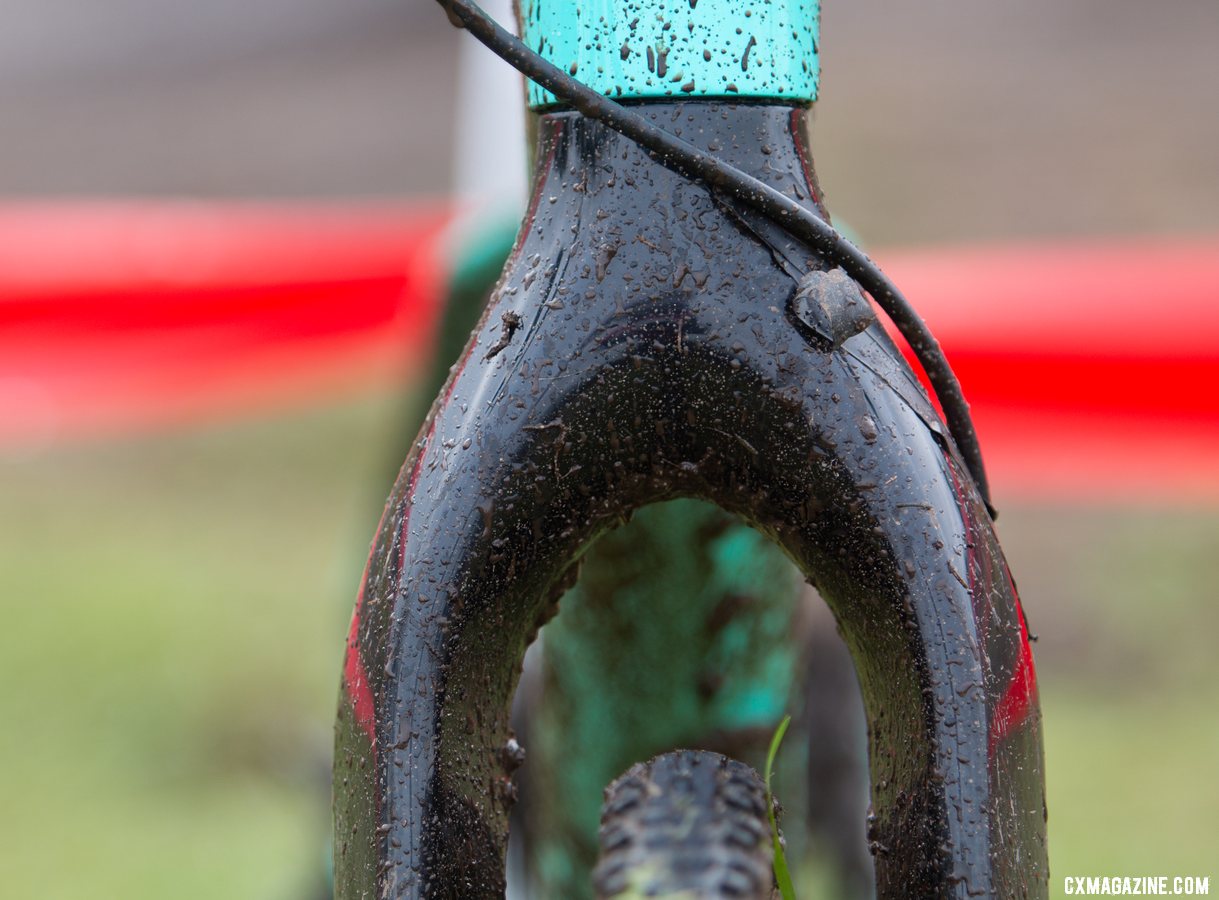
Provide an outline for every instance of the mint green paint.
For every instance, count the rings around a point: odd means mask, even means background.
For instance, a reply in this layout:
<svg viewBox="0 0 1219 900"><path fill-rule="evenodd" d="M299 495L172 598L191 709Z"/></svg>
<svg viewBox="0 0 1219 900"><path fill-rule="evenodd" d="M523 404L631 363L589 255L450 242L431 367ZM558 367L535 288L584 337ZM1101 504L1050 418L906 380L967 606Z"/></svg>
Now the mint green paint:
<svg viewBox="0 0 1219 900"><path fill-rule="evenodd" d="M591 88L617 99L712 97L766 98L801 103L816 100L819 72L819 26L820 0L520 0L521 35L531 48ZM532 82L529 86L529 104L535 108L556 104L556 98Z"/></svg>
<svg viewBox="0 0 1219 900"><path fill-rule="evenodd" d="M761 534L738 521L707 548L712 565L706 574L709 588L720 597L732 594L754 597L756 606L741 614L724 629L708 649L706 665L729 676L708 707L716 730L770 727L785 711L794 669L796 646L789 638L791 614L798 588L797 575L778 547L771 545ZM691 530L683 539L695 541L695 527L712 512L701 513L693 503L685 526Z"/></svg>
<svg viewBox="0 0 1219 900"><path fill-rule="evenodd" d="M628 524L602 537L586 552L579 582L561 599L559 616L543 630L543 696L529 743L528 764L538 793L535 809L543 836L533 850L541 882L533 896L579 900L591 897L589 871L596 857L596 838L603 787L631 764L676 747L706 746L711 736L751 729L767 735L788 707L800 648L791 633L802 579L784 553L759 532L708 503L680 499L640 509Z"/></svg>

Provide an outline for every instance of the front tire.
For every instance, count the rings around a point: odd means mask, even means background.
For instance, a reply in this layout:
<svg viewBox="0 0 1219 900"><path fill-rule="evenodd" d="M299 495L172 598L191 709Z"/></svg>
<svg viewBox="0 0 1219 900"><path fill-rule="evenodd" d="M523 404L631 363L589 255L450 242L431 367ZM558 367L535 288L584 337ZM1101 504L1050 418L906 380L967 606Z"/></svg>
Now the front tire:
<svg viewBox="0 0 1219 900"><path fill-rule="evenodd" d="M607 788L599 832L600 858L592 876L598 900L651 897L687 900L769 900L776 896L765 786L757 773L747 765L715 753L700 751L675 751L634 766Z"/></svg>

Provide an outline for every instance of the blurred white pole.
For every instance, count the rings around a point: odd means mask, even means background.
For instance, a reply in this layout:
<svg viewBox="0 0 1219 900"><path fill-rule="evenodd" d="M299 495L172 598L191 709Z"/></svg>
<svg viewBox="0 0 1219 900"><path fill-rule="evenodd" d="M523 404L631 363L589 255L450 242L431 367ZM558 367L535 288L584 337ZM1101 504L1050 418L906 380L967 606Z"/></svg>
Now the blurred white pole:
<svg viewBox="0 0 1219 900"><path fill-rule="evenodd" d="M475 215L501 217L521 215L526 199L526 160L524 126L524 78L463 30L460 35L453 193ZM511 0L483 0L482 7L513 33L517 30Z"/></svg>

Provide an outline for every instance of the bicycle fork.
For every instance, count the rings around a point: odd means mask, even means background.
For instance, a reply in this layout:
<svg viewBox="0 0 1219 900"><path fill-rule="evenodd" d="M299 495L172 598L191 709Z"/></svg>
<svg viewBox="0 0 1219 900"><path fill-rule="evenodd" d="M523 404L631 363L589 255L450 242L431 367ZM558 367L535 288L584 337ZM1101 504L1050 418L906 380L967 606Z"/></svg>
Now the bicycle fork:
<svg viewBox="0 0 1219 900"><path fill-rule="evenodd" d="M338 897L502 897L512 771L521 761L507 718L525 649L550 615L590 542L646 504L678 497L701 497L739 515L780 545L828 601L855 661L868 718L872 803L867 825L880 897L1046 896L1047 872L1040 713L1024 615L986 510L938 416L854 283L776 227L664 168L627 139L574 113L553 113L540 119L540 158L529 215L493 300L432 410L393 491L374 542L348 639L336 748L336 880ZM801 143L802 108L661 103L644 108L657 121L690 123L687 138L731 158L739 145ZM752 174L788 188L824 218L811 172L798 156L777 155Z"/></svg>

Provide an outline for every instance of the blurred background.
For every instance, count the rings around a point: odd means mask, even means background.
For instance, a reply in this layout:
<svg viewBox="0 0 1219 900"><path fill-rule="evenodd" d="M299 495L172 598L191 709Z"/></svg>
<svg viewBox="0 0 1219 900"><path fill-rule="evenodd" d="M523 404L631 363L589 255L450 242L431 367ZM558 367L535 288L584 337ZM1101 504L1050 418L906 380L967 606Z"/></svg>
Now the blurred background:
<svg viewBox="0 0 1219 900"><path fill-rule="evenodd" d="M437 294L439 264L419 263L411 280L385 261L433 253L454 174L460 37L435 4L414 0L211 0L0 0L0 292L0 461L0 885L9 897L310 897L323 876L331 734L344 636L368 544L420 400L411 391L426 350L431 306L403 314L403 291ZM1188 339L1195 327L1174 305L1219 294L1154 255L1180 245L1188 263L1215 275L1211 254L1219 245L1219 5L1211 0L889 4L825 0L824 77L812 145L830 207L900 276L930 254L1014 253L1035 268L1035 249L1114 248L1095 260L1152 259L1141 286L1147 329ZM1207 412L1181 412L1177 451L1160 461L1152 438L1171 426L1140 409L1105 437L1116 457L1078 456L1042 482L1009 446L995 486L1000 531L1034 629L1047 744L1052 884L1069 874L1190 874L1214 877L1219 831L1219 660L1219 443ZM335 293L366 303L365 331L336 341L314 315L292 355L244 355L220 341L193 356L100 351L73 330L81 319L118 330L97 284L146 260L152 241L159 270L139 278L183 287L173 263L218 247L284 283L295 269ZM379 306L302 249L323 247L390 280L390 309ZM1186 390L1217 394L1214 343ZM284 310L256 290L240 296L271 311L242 335L283 324ZM1147 368L1148 403L1182 394ZM238 294L191 294L213 313ZM1053 444L1053 427L1023 433L1029 444ZM133 317L157 300L114 302ZM45 315L69 291L69 312Z"/></svg>

